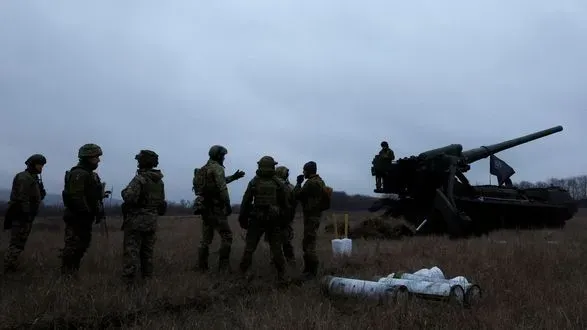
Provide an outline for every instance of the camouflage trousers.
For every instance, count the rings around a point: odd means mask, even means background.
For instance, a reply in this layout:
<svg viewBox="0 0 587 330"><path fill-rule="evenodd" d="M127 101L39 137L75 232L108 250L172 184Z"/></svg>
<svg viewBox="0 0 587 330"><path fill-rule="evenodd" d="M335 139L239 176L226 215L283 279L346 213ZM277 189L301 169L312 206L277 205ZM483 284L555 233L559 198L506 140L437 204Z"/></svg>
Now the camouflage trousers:
<svg viewBox="0 0 587 330"><path fill-rule="evenodd" d="M5 272L12 271L16 270L17 266L17 261L19 256L24 249L27 241L31 232L32 226L32 221L28 219L15 219L12 224L10 242L7 250L4 256L4 268Z"/></svg>
<svg viewBox="0 0 587 330"><path fill-rule="evenodd" d="M210 211L205 211L202 215L202 236L198 256L198 268L203 270L208 269L208 265L209 247L213 241L215 231L219 234L221 241L219 252L219 267L223 269L228 267L229 260L233 239L233 233L228 222L228 218L225 214L224 209L216 208Z"/></svg>
<svg viewBox="0 0 587 330"><path fill-rule="evenodd" d="M77 223L73 221L65 224L64 247L61 252L62 266L61 268L62 274L74 274L79 270L81 261L90 245L92 236L92 224L87 222L88 219L81 218Z"/></svg>
<svg viewBox="0 0 587 330"><path fill-rule="evenodd" d="M133 280L139 268L143 278L148 278L152 276L153 272L153 257L154 247L156 240L156 231L141 231L129 229L125 229L123 241L123 278L128 281Z"/></svg>
<svg viewBox="0 0 587 330"><path fill-rule="evenodd" d="M293 227L291 223L290 223L283 227L282 231L281 241L282 243L281 248L284 256L287 261L291 262L295 261L295 257L294 248L292 242L294 235ZM264 241L270 244L270 236L265 232Z"/></svg>
<svg viewBox="0 0 587 330"><path fill-rule="evenodd" d="M264 234L268 237L273 264L277 270L279 278L283 277L285 269L285 259L282 250L283 228L279 227L276 225L278 221L270 221L270 219L262 220L255 220L250 221L245 240L246 243L243 255L240 264L240 270L244 273L249 269L252 263L254 253L261 239Z"/></svg>
<svg viewBox="0 0 587 330"><path fill-rule="evenodd" d="M303 220L304 224L302 245L304 264L304 270L303 272L311 275L316 277L319 261L316 250L317 232L320 226L321 219L321 215L308 215L304 214Z"/></svg>

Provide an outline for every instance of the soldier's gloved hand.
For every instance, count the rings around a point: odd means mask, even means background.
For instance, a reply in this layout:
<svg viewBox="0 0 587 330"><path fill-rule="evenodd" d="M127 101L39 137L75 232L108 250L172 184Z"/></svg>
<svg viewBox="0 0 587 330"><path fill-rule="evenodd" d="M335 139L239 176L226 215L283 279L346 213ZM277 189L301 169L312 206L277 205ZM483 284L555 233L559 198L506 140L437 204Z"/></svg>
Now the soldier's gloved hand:
<svg viewBox="0 0 587 330"><path fill-rule="evenodd" d="M304 180L304 175L302 174L300 175L298 175L296 179L297 184L300 185Z"/></svg>
<svg viewBox="0 0 587 330"><path fill-rule="evenodd" d="M241 228L245 230L248 230L248 218L243 214L239 214L238 221Z"/></svg>
<svg viewBox="0 0 587 330"><path fill-rule="evenodd" d="M245 172L241 171L242 170L237 170L233 175L233 176L235 179L239 179L245 176Z"/></svg>

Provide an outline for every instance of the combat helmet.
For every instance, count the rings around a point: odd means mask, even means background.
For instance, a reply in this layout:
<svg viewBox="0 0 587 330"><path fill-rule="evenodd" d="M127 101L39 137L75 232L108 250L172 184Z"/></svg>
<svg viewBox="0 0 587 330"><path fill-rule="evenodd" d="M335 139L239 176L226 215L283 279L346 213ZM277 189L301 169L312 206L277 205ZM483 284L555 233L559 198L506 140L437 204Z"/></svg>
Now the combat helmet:
<svg viewBox="0 0 587 330"><path fill-rule="evenodd" d="M103 153L101 147L95 144L91 143L87 144L84 144L81 148L80 146L78 153L78 158L85 158L98 157L103 155Z"/></svg>
<svg viewBox="0 0 587 330"><path fill-rule="evenodd" d="M275 161L273 157L269 156L263 156L257 163L260 169L261 168L273 168L279 163Z"/></svg>
<svg viewBox="0 0 587 330"><path fill-rule="evenodd" d="M151 166L155 167L159 164L158 159L159 158L158 154L151 150L140 150L140 151L136 156L135 154L135 158L139 163L141 165Z"/></svg>
<svg viewBox="0 0 587 330"><path fill-rule="evenodd" d="M40 165L45 165L47 162L46 157L41 154L34 154L27 158L26 162L25 160L25 165L29 166Z"/></svg>
<svg viewBox="0 0 587 330"><path fill-rule="evenodd" d="M224 146L218 145L213 145L209 150L208 154L211 159L215 160L219 160L223 158L228 152L226 148Z"/></svg>
<svg viewBox="0 0 587 330"><path fill-rule="evenodd" d="M381 145L382 148L388 148L389 146L387 141L382 141L380 145Z"/></svg>
<svg viewBox="0 0 587 330"><path fill-rule="evenodd" d="M289 174L289 170L287 167L283 166L279 166L275 168L276 172L276 175L280 178L285 180L288 178Z"/></svg>

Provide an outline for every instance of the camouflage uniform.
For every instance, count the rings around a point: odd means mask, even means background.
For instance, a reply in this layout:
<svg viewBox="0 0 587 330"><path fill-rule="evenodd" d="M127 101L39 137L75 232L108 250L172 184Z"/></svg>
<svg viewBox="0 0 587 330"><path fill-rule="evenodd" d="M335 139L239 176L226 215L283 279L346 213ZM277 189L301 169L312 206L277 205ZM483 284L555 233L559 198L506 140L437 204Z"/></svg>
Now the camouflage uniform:
<svg viewBox="0 0 587 330"><path fill-rule="evenodd" d="M264 156L258 162L258 168L256 172L256 176L250 181L244 194L241 205L241 211L239 214L239 223L242 229L247 230L246 239L246 244L240 264L240 268L241 272L246 273L252 262L253 255L263 234L268 235L270 246L273 263L277 270L279 280L283 280L285 269L285 260L282 251L282 244L283 226L285 218L281 213L290 209L289 207L285 190L285 185L282 180L275 176L275 166L277 163L271 156Z"/></svg>
<svg viewBox="0 0 587 330"><path fill-rule="evenodd" d="M283 221L282 242L282 249L284 256L289 264L294 265L295 263L295 255L292 243L293 237L294 237L293 222L295 215L297 201L293 192L294 186L288 181L289 173L289 169L284 166L278 166L275 170L276 175L283 183L285 188L286 198L288 201L289 209L283 210L282 215L284 217ZM265 241L269 243L271 237L265 234Z"/></svg>
<svg viewBox="0 0 587 330"><path fill-rule="evenodd" d="M63 275L76 275L79 269L81 261L90 244L92 235L92 225L103 216L101 206L102 199L104 198L101 180L95 171L103 153L101 148L95 144L84 144L78 151L79 163L65 173L64 186L62 197L65 208L63 218L65 223L64 246L61 255L62 263L61 270Z"/></svg>
<svg viewBox="0 0 587 330"><path fill-rule="evenodd" d="M322 192L326 184L317 173L317 166L315 162L311 161L304 165L303 170L304 174L297 177L297 183L294 189L295 198L301 202L303 212L304 230L302 245L303 250L304 268L303 272L306 277L311 278L316 276L319 262L316 250L317 231L320 225L322 214L320 207L320 202L322 198ZM304 178L307 179L303 186L302 185Z"/></svg>
<svg viewBox="0 0 587 330"><path fill-rule="evenodd" d="M219 262L218 266L221 271L228 270L229 266L229 260L233 238L232 231L228 223L228 216L233 213L228 192L227 184L243 177L245 172L238 170L232 175L226 178L223 163L228 150L224 147L219 145L213 145L209 151L209 159L207 163L198 170L205 174L205 188L197 193L201 201L203 209L201 210L202 220L202 236L198 253L198 269L205 271L208 270L209 247L213 240L214 236L214 230L218 232L221 238L221 246L219 252Z"/></svg>
<svg viewBox="0 0 587 330"><path fill-rule="evenodd" d="M378 155L380 160L386 162L390 162L394 160L395 156L393 150L389 148L388 142L384 141L380 143L382 148L380 151ZM382 180L381 176L376 176L376 189L378 190L382 188Z"/></svg>
<svg viewBox="0 0 587 330"><path fill-rule="evenodd" d="M45 190L39 177L43 167L46 163L46 158L42 155L36 154L29 157L25 162L27 168L14 176L9 204L6 214L4 228L11 229L11 236L9 246L4 256L4 268L5 272L15 271L17 267L17 260L20 254L24 249L31 231L33 221L37 214L40 205L46 194Z"/></svg>
<svg viewBox="0 0 587 330"><path fill-rule="evenodd" d="M158 156L155 152L148 150L142 150L134 157L138 162L138 170L135 176L121 193L125 206L125 216L123 224L124 235L123 244L123 278L129 283L133 281L140 265L142 278L151 278L153 271L153 252L156 239L157 223L158 217L165 214L167 207L165 196L164 182L162 181L163 175L160 170L154 169L158 164Z"/></svg>

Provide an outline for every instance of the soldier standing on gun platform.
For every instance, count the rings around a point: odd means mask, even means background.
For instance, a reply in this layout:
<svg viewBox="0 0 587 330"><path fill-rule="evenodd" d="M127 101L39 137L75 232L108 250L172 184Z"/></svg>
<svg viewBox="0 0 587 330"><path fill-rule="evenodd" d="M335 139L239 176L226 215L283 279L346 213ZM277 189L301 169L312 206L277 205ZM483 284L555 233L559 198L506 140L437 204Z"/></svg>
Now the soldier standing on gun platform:
<svg viewBox="0 0 587 330"><path fill-rule="evenodd" d="M381 149L378 155L378 161L386 162L387 163L391 163L395 158L395 156L393 150L389 148L388 142L382 140L381 145ZM382 189L382 180L381 176L376 176L376 191L378 191Z"/></svg>
<svg viewBox="0 0 587 330"><path fill-rule="evenodd" d="M313 161L309 161L303 166L303 175L298 175L294 193L296 197L301 203L303 212L304 228L304 232L302 244L304 264L303 274L306 280L316 278L319 262L316 250L317 231L320 226L323 208L322 201L325 184L321 177L317 173L317 164ZM303 186L302 185L303 179L307 179Z"/></svg>
<svg viewBox="0 0 587 330"><path fill-rule="evenodd" d="M167 209L167 204L165 200L165 190L162 171L155 169L159 163L157 154L150 150L141 150L135 157L138 163L138 171L126 188L122 190L121 195L124 201L125 217L123 224L124 235L123 244L123 278L126 284L133 284L138 268L140 268L143 279L151 278L153 271L153 253L159 216L164 215Z"/></svg>
<svg viewBox="0 0 587 330"><path fill-rule="evenodd" d="M198 258L197 269L203 271L208 271L209 247L213 240L215 231L218 232L221 238L221 246L219 252L219 260L218 267L219 271L230 271L229 266L229 260L233 238L232 231L228 223L228 216L233 213L228 192L227 184L244 177L245 173L239 170L229 177L225 177L224 163L227 150L224 146L214 145L209 150L209 161L197 171L195 175L194 191L198 194L198 208L194 212L202 215L202 236L198 253Z"/></svg>
<svg viewBox="0 0 587 330"><path fill-rule="evenodd" d="M92 225L103 218L103 208L101 204L104 197L99 176L94 172L97 168L103 153L101 147L95 144L86 144L79 148L78 155L79 160L78 164L65 173L64 182L64 188L62 193L63 203L65 207L63 218L65 223L64 244L61 256L62 260L61 271L64 276L76 276L79 270L81 261L90 244L92 235Z"/></svg>
<svg viewBox="0 0 587 330"><path fill-rule="evenodd" d="M32 228L33 222L38 212L40 205L46 194L45 190L39 176L46 162L46 158L40 154L34 154L25 161L27 168L23 171L16 174L13 181L9 204L6 213L4 221L4 229L11 229L11 234L9 246L4 256L4 272L14 272L17 268L17 261L20 254L24 249Z"/></svg>
<svg viewBox="0 0 587 330"><path fill-rule="evenodd" d="M243 197L239 214L239 225L247 231L246 238L246 244L240 265L240 269L244 276L251 265L254 253L263 234L269 238L272 259L277 271L279 282L283 284L285 272L285 261L282 250L282 240L285 222L289 218L283 217L283 212L289 210L284 181L275 176L275 167L277 163L271 156L264 156L257 162L258 166L255 177L249 183Z"/></svg>
<svg viewBox="0 0 587 330"><path fill-rule="evenodd" d="M292 242L294 236L293 223L295 216L297 201L293 192L294 186L289 181L289 169L284 166L278 166L275 170L276 175L283 183L285 188L286 198L288 202L289 209L282 211L283 221L282 251L287 262L290 266L295 266L296 263L294 249ZM268 244L270 241L270 235L265 234L264 239Z"/></svg>

